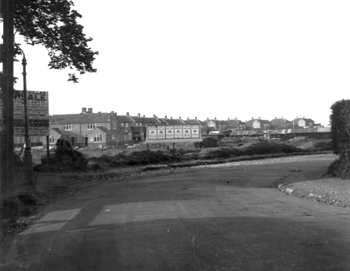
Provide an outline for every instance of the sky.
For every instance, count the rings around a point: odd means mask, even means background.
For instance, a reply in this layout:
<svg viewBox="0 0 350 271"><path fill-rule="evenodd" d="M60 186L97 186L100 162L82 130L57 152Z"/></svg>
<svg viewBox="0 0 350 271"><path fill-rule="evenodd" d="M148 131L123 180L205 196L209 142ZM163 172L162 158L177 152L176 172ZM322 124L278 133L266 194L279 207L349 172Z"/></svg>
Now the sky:
<svg viewBox="0 0 350 271"><path fill-rule="evenodd" d="M181 0L173 1L163 0L103 1L73 0L76 10L84 16L79 21L84 27L85 35L94 39L90 44L92 50L100 52L94 63L97 73L81 75L78 85L67 81L69 70L50 70L47 65L49 61L46 49L40 46L22 46L27 58L27 85L29 90L48 91L50 114L71 114L80 113L82 107L93 108L93 112L115 112L120 115L138 115L179 118L217 119L222 120L237 118L242 121L258 118L269 120L283 117L289 121L302 116L329 127L330 106L336 101L349 98L350 82L350 1L296 0L264 0L236 1ZM15 63L15 76L20 78L15 86L17 90L23 89L21 63ZM16 36L16 42L22 42L21 36Z"/></svg>

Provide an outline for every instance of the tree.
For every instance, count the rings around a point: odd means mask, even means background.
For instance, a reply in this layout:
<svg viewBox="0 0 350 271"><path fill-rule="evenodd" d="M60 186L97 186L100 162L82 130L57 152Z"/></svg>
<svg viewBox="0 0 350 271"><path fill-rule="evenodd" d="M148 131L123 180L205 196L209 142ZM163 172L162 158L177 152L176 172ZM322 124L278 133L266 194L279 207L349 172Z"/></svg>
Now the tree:
<svg viewBox="0 0 350 271"><path fill-rule="evenodd" d="M52 69L63 69L67 68L76 70L81 74L88 72L97 72L93 66L93 62L98 52L92 51L88 44L93 38L87 38L83 31L83 26L78 23L77 19L83 17L76 10L72 9L74 5L73 1L67 0L14 0L14 25L16 32L24 37L27 44L32 45L42 44L47 49L50 60L48 66ZM69 74L68 80L77 83L78 79L74 72ZM20 54L17 48L16 54Z"/></svg>
<svg viewBox="0 0 350 271"><path fill-rule="evenodd" d="M17 44L15 44L14 35L18 34L24 36L26 43L32 45L42 44L47 50L50 60L48 66L52 69L63 69L67 68L75 70L81 74L88 72L96 72L92 65L95 57L98 53L91 50L88 44L92 39L86 37L83 31L83 26L76 21L82 17L77 11L71 8L74 6L73 1L67 0L0 0L0 19L3 23L3 44L1 53L1 59L3 63L3 71L0 75L2 95L2 122L2 132L0 132L0 169L1 189L2 193L7 193L10 188L13 181L13 86L14 79L13 72L13 61L16 55L21 54ZM69 76L68 80L77 83L78 79L74 72L68 74Z"/></svg>
<svg viewBox="0 0 350 271"><path fill-rule="evenodd" d="M339 159L332 163L328 171L336 176L344 179L346 178L350 178L350 100L341 100L334 103L331 107L332 113L330 116L331 130L334 153L339 156Z"/></svg>

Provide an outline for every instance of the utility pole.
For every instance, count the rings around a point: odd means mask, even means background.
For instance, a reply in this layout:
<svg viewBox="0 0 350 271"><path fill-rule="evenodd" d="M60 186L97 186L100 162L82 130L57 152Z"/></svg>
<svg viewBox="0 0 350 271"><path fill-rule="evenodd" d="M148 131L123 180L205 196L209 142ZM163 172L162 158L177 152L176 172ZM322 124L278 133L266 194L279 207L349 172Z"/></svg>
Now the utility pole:
<svg viewBox="0 0 350 271"><path fill-rule="evenodd" d="M14 159L13 154L14 146L13 137L14 133L13 128L13 96L14 90L13 86L14 82L13 73L14 43L14 0L1 0L0 4L3 18L3 43L1 55L1 59L3 63L3 71L1 80L2 102L2 129L0 149L1 152L0 157L0 165L1 173L0 177L1 181L1 194L6 197L10 195L13 191L14 169L13 165Z"/></svg>

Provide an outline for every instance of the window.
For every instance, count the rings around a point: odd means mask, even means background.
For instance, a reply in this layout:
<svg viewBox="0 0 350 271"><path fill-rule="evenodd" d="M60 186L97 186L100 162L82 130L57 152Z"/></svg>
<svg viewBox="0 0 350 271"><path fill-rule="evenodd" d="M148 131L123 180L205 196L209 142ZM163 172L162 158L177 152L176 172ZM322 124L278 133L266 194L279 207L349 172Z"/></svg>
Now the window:
<svg viewBox="0 0 350 271"><path fill-rule="evenodd" d="M125 127L128 127L128 123L125 123Z"/></svg>
<svg viewBox="0 0 350 271"><path fill-rule="evenodd" d="M94 142L102 142L103 141L102 134L98 134L100 135L94 135Z"/></svg>
<svg viewBox="0 0 350 271"><path fill-rule="evenodd" d="M88 123L88 130L94 130L92 129L96 128L96 123Z"/></svg>
<svg viewBox="0 0 350 271"><path fill-rule="evenodd" d="M120 126L123 127L124 127L124 123L120 123Z"/></svg>
<svg viewBox="0 0 350 271"><path fill-rule="evenodd" d="M50 136L49 139L49 144L54 144L55 142L55 137L54 136Z"/></svg>
<svg viewBox="0 0 350 271"><path fill-rule="evenodd" d="M72 130L72 124L67 123L69 124L64 124L63 129L64 130Z"/></svg>

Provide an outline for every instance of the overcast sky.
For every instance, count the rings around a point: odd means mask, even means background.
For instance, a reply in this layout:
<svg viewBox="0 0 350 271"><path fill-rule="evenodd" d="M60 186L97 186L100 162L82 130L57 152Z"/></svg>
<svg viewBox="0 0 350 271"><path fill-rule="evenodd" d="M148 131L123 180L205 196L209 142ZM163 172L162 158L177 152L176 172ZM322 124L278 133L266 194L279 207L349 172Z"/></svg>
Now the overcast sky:
<svg viewBox="0 0 350 271"><path fill-rule="evenodd" d="M121 115L127 114L153 116L179 118L196 117L202 120L215 117L223 120L236 117L243 121L256 118L271 120L276 117L283 117L289 120L299 117L311 118L317 123L328 126L331 105L337 100L349 99L350 81L350 1L295 0L291 1L278 0L274 1L266 0L234 1L178 0L174 1L160 0L106 1L74 0L75 8L84 16L80 21L84 26L86 35L94 39L90 44L93 50L99 51L95 64L98 73L82 75L78 84L67 82L69 70L57 71L49 70L47 51L42 47L23 46L28 60L28 90L49 91L50 114L63 114L80 113L82 107L92 107L94 112L107 112L114 111ZM15 75L21 78L21 64L15 63ZM22 90L22 80L18 80L15 89ZM17 35L16 42L22 41Z"/></svg>

